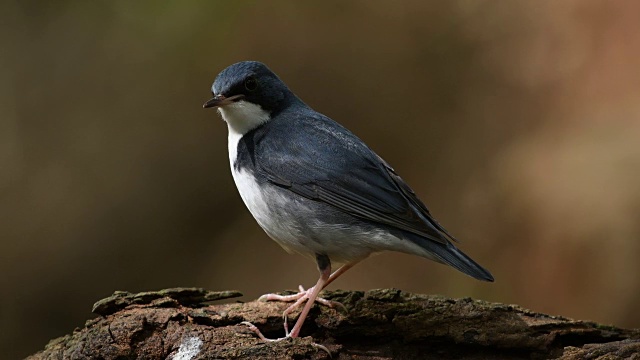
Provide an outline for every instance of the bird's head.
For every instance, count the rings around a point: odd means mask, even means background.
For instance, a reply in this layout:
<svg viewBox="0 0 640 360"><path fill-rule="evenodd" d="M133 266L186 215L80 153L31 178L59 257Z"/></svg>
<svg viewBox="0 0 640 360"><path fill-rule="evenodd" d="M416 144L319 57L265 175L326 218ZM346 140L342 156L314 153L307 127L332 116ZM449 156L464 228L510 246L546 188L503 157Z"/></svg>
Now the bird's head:
<svg viewBox="0 0 640 360"><path fill-rule="evenodd" d="M231 129L243 134L269 120L273 114L280 111L290 104L291 100L295 97L284 83L264 64L254 61L245 61L231 65L219 73L212 86L213 97L202 106L206 108L217 108L220 113Z"/></svg>

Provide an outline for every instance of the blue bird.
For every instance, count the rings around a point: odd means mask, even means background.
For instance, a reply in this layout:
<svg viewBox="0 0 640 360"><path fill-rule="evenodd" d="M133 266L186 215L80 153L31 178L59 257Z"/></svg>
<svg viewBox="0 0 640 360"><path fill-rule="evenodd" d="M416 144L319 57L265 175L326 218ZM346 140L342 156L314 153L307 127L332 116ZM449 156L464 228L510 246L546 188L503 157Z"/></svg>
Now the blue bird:
<svg viewBox="0 0 640 360"><path fill-rule="evenodd" d="M286 337L298 337L306 317L315 300L331 306L336 304L317 297L319 292L347 270L373 253L394 251L416 255L449 265L474 278L485 281L495 280L489 272L453 245L454 237L435 220L428 209L414 192L386 162L350 131L328 117L313 110L294 94L280 78L265 65L254 61L244 61L229 66L217 76L212 86L213 98L204 104L203 108L217 108L228 127L228 148L231 171L242 200L262 229L285 250L310 257L316 261L320 276L315 286L306 290L301 287L298 294L286 296L271 294L263 295L262 300L296 301L284 312ZM307 301L296 323L290 332L286 323L287 314ZM263 340L267 340L254 325L248 324ZM344 264L331 274L332 264Z"/></svg>

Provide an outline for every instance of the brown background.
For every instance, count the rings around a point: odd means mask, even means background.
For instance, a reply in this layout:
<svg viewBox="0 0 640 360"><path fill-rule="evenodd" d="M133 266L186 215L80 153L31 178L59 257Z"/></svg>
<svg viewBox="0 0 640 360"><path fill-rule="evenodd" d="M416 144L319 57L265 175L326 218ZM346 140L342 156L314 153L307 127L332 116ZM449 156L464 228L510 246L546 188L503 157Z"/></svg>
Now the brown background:
<svg viewBox="0 0 640 360"><path fill-rule="evenodd" d="M266 62L306 103L349 127L396 168L447 228L463 241L461 247L495 274L495 284L480 283L453 270L416 257L387 253L361 263L331 288L362 289L395 287L414 292L475 297L525 306L538 311L640 328L640 261L640 2L557 1L324 2L320 5L291 2L3 2L0 6L0 354L15 359L42 348L48 339L68 333L90 316L91 303L118 290L139 291L181 286L242 290L250 299L266 292L315 283L316 265L301 257L286 254L259 229L241 202L229 173L225 125L214 112L201 109L216 73L233 62L250 59Z"/></svg>

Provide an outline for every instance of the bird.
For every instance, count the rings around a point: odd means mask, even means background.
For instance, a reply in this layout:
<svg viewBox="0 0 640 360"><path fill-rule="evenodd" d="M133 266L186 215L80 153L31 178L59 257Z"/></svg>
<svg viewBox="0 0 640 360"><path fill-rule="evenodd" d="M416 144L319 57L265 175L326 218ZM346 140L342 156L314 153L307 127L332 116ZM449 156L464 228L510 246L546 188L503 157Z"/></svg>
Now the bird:
<svg viewBox="0 0 640 360"><path fill-rule="evenodd" d="M284 338L268 339L253 324L245 322L262 340L271 341L299 337L302 326L315 301L331 306L336 304L318 297L320 291L349 269L374 253L393 251L420 256L452 267L478 280L494 282L492 274L473 260L454 245L457 240L435 220L430 211L392 167L349 130L330 118L314 110L297 97L282 80L262 62L243 61L228 66L217 75L211 87L213 98L205 102L203 108L216 108L228 127L228 150L231 173L242 200L259 225L269 237L290 253L297 253L315 260L320 275L315 285L307 289L300 286L298 294L288 295L266 294L259 299L295 302L283 312L285 333ZM286 316L305 302L293 328L289 331ZM332 274L332 265L341 264Z"/></svg>

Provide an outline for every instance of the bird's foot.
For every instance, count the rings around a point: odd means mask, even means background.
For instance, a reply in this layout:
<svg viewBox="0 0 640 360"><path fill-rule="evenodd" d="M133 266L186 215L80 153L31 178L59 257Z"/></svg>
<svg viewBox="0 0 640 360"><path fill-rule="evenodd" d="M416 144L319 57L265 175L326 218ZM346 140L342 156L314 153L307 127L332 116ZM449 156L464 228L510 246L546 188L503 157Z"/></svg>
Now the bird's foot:
<svg viewBox="0 0 640 360"><path fill-rule="evenodd" d="M250 322L244 320L241 324L248 326L249 330L255 333L262 341L267 342L277 342L291 338L293 338L290 333L286 332L288 333L284 337L273 339L266 338L258 328ZM331 358L332 355L328 348L320 344L315 343L311 343L312 346L318 349L325 351Z"/></svg>
<svg viewBox="0 0 640 360"><path fill-rule="evenodd" d="M240 324L248 326L249 330L250 330L256 334L262 341L267 342L276 342L284 340L290 337L290 335L286 333L285 337L284 337L273 339L266 338L258 328L250 322L246 321L244 321Z"/></svg>
<svg viewBox="0 0 640 360"><path fill-rule="evenodd" d="M285 310L285 315L286 315L305 302L313 291L314 287L305 290L303 286L299 285L299 292L295 294L289 295L280 295L271 293L269 294L265 294L259 297L258 301L273 301L290 302L295 301L295 303ZM346 307L342 304L338 302L329 300L323 298L317 297L315 301L330 308L337 308L341 311L346 311Z"/></svg>
<svg viewBox="0 0 640 360"><path fill-rule="evenodd" d="M306 302L314 289L314 287L305 290L303 286L299 284L299 292L295 294L289 295L267 294L261 296L258 300L261 301L272 301L295 302L290 306L284 310L283 314L285 333L289 335L288 322L288 315L301 305ZM323 298L317 297L315 301L330 308L338 309L345 314L347 311L345 306L339 302L328 300Z"/></svg>

